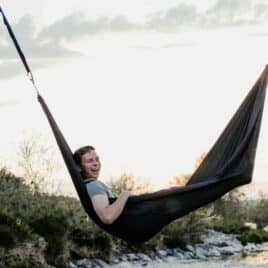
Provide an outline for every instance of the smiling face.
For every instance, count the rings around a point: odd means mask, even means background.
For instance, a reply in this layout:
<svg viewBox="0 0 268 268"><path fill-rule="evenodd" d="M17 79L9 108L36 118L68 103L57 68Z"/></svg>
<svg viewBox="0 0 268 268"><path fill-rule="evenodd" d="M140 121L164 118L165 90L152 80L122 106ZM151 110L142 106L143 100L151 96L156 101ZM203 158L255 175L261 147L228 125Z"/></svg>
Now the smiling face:
<svg viewBox="0 0 268 268"><path fill-rule="evenodd" d="M82 155L81 157L80 166L82 171L87 178L97 178L99 175L101 164L99 158L99 157L95 151L96 150L90 150Z"/></svg>

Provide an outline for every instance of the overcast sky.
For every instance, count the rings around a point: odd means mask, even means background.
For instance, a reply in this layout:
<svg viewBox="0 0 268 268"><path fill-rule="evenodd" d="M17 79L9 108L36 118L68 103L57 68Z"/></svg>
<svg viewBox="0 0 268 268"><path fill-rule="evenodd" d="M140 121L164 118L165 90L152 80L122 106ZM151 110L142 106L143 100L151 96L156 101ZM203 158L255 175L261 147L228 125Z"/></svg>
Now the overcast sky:
<svg viewBox="0 0 268 268"><path fill-rule="evenodd" d="M56 1L24 1L23 5L14 1L2 0L1 4L12 26L33 71L37 85L49 104L72 149L89 143L96 147L103 161L103 167L101 177L104 181L111 177L117 177L123 172L130 172L136 177L149 180L157 187L161 187L174 176L192 172L195 160L212 145L267 63L268 31L268 1L246 0L222 0L176 1L142 0L84 1L80 0ZM2 22L0 28L0 73L1 93L0 100L1 138L1 160L11 166L16 162L16 148L20 140L31 131L39 133L46 137L48 143L55 144L48 125L36 101L34 91L25 76L25 72ZM254 182L260 186L268 178L268 141L267 106L266 104L257 154ZM64 184L68 187L70 179L64 178Z"/></svg>

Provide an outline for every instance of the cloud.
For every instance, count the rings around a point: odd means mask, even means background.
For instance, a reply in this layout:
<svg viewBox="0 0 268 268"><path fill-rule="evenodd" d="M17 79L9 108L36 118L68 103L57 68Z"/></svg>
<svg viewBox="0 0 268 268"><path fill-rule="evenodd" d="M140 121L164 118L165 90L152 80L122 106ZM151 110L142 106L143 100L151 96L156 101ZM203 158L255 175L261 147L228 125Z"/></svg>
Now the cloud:
<svg viewBox="0 0 268 268"><path fill-rule="evenodd" d="M67 57L73 57L81 55L80 53L67 48L63 46L61 42L47 41L45 42L41 40L35 32L35 28L34 26L32 17L29 15L24 15L16 24L12 24L12 28L27 60L31 62L30 67L34 66L36 70L54 64L54 59L63 59ZM10 78L21 74L25 72L19 58L19 56L10 37L8 35L7 31L5 33L2 29L0 33L1 38L0 45L0 53L1 57L0 68L0 78Z"/></svg>
<svg viewBox="0 0 268 268"><path fill-rule="evenodd" d="M199 11L196 5L190 4L179 4L167 9L152 13L148 15L144 23L131 22L126 16L106 17L101 17L95 20L89 20L84 17L82 13L74 13L60 19L54 23L36 32L33 19L30 15L26 15L12 26L25 54L28 59L34 62L36 68L43 68L53 64L55 59L62 60L71 57L76 57L82 54L69 48L71 43L85 37L106 33L138 31L177 32L183 29L191 28L198 29L203 29L244 26L247 25L258 24L268 20L268 5L264 3L256 2L252 0L216 0L207 10ZM7 78L21 73L22 69L17 66L17 62L18 56L13 45L4 28L5 27L1 27L0 34L0 50L1 60L5 62L0 63L1 72L0 77ZM180 44L171 44L171 46L180 46Z"/></svg>
<svg viewBox="0 0 268 268"><path fill-rule="evenodd" d="M244 1L236 0L217 0L215 4L204 13L200 21L200 25L203 27L209 27L216 28L221 27L240 26L254 24L257 22L255 17L252 11L252 5L253 5L251 0L242 0Z"/></svg>
<svg viewBox="0 0 268 268"><path fill-rule="evenodd" d="M33 24L33 20L30 15L26 15L20 19L17 23L12 25L15 34L17 39L21 46L26 56L30 58L60 58L68 56L75 56L79 55L79 53L66 48L61 45L63 44L52 42L44 42L38 38L35 33L35 28ZM2 59L16 59L18 56L15 50L14 45L8 35L5 42L0 43L0 54Z"/></svg>
<svg viewBox="0 0 268 268"><path fill-rule="evenodd" d="M257 5L254 6L252 0L218 0L207 10L198 13L197 6L190 4L180 4L168 9L160 11L147 15L145 23L141 24L130 22L125 16L119 16L112 18L104 17L94 20L88 20L80 13L75 13L65 17L48 26L41 31L38 37L38 39L42 41L59 43L63 41L68 42L79 40L81 38L109 32L116 32L143 31L150 30L162 32L171 31L177 31L186 27L198 28L227 27L242 25L248 25L253 23L257 23L259 16L265 17L264 8L268 11L268 7L266 5L262 5L257 8ZM252 12L252 7L255 7L254 12Z"/></svg>
<svg viewBox="0 0 268 268"><path fill-rule="evenodd" d="M138 27L131 23L123 16L118 16L110 19L105 17L102 17L94 21L87 20L83 17L81 13L76 13L65 17L51 25L42 30L39 35L40 40L56 42L65 41L69 41L76 40L84 36L88 36L106 32L124 32L132 30Z"/></svg>
<svg viewBox="0 0 268 268"><path fill-rule="evenodd" d="M148 21L145 26L145 28L149 29L169 31L171 30L175 30L184 26L188 26L193 25L195 24L198 17L197 10L196 12L196 7L192 5L181 4L177 6L176 6L165 11L163 11L157 12L148 16Z"/></svg>
<svg viewBox="0 0 268 268"><path fill-rule="evenodd" d="M18 57L15 59L11 59L0 61L0 79L7 79L20 75L26 74L26 72L23 65ZM34 60L29 60L29 64L34 70L46 68L52 65L56 64L55 60L49 60L41 59L43 60L37 59L32 59Z"/></svg>

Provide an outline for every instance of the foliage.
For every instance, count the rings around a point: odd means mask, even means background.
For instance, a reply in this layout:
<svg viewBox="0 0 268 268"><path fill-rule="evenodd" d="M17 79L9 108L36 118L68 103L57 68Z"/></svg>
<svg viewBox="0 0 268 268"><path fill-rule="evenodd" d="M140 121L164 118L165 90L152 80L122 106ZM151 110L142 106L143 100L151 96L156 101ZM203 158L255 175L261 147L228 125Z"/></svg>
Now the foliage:
<svg viewBox="0 0 268 268"><path fill-rule="evenodd" d="M137 183L132 174L123 173L118 179L112 179L107 183L112 192L118 195L123 191L130 191L137 194L145 193L150 191L150 187L149 183Z"/></svg>
<svg viewBox="0 0 268 268"><path fill-rule="evenodd" d="M243 243L252 242L267 241L267 233L260 231L245 231L244 225L245 221L255 221L260 229L267 224L267 207L268 201L264 198L250 207L246 206L239 192L234 191L210 205L197 210L173 222L167 226L158 234L144 244L132 246L125 243L103 231L88 218L78 200L70 197L51 195L40 192L25 183L24 179L15 176L5 169L0 169L0 247L8 249L13 247L24 241L36 239L40 236L44 237L47 246L45 252L47 262L60 268L70 255L69 245L72 244L85 249L86 256L108 259L114 255L126 251L145 251L170 247L183 247L188 244L197 243L208 228L217 229L226 232L240 233L240 238ZM133 176L124 174L117 180L113 180L112 187L114 191L120 193L123 189L132 191L141 187L133 178ZM27 262L22 263L17 267L27 267Z"/></svg>
<svg viewBox="0 0 268 268"><path fill-rule="evenodd" d="M17 243L17 238L15 233L13 229L7 225L0 224L0 247L9 248L10 248L14 247Z"/></svg>
<svg viewBox="0 0 268 268"><path fill-rule="evenodd" d="M217 230L227 233L241 233L244 229L244 225L246 221L247 217L247 211L242 200L243 194L237 190L233 190L224 196L213 203L213 210L214 218L213 227Z"/></svg>
<svg viewBox="0 0 268 268"><path fill-rule="evenodd" d="M52 174L58 170L58 166L55 160L55 153L51 146L45 145L41 142L41 136L36 136L36 135L29 138L24 139L21 143L19 148L18 155L18 165L21 169L23 178L26 178L35 191L39 191L44 190L47 185L46 184L49 178L51 178Z"/></svg>
<svg viewBox="0 0 268 268"><path fill-rule="evenodd" d="M250 210L249 215L250 221L254 222L257 224L257 228L260 229L264 228L264 227L268 226L268 199L263 196L262 197L252 209Z"/></svg>
<svg viewBox="0 0 268 268"><path fill-rule="evenodd" d="M202 208L197 210L177 220L166 227L163 231L164 236L163 241L164 245L170 248L179 247L184 247L188 244L192 244L197 243L201 241L201 237L207 230L208 226L207 222L208 216L208 212L207 208Z"/></svg>
<svg viewBox="0 0 268 268"><path fill-rule="evenodd" d="M238 238L244 245L251 242L252 243L260 243L267 242L268 240L268 232L260 229L255 229L257 230L250 230L245 232L241 234Z"/></svg>
<svg viewBox="0 0 268 268"><path fill-rule="evenodd" d="M3 213L1 211L0 216L0 245L4 247L13 247L19 243L31 238L31 235L30 228L24 223L19 219Z"/></svg>
<svg viewBox="0 0 268 268"><path fill-rule="evenodd" d="M9 268L31 268L33 267L30 261L28 260L20 260L12 264Z"/></svg>

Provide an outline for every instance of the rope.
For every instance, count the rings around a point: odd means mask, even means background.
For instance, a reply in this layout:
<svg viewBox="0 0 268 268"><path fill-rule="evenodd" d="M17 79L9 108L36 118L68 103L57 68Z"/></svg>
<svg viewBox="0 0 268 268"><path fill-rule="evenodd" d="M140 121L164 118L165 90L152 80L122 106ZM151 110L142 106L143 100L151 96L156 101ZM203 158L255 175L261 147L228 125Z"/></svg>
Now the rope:
<svg viewBox="0 0 268 268"><path fill-rule="evenodd" d="M37 96L41 96L40 95L39 91L35 83L33 75L25 57L16 38L14 33L7 19L3 10L0 5L0 11L2 15L3 21L7 28L9 34L17 51L22 62L26 70L27 74L27 76L33 85L35 90L37 94Z"/></svg>

